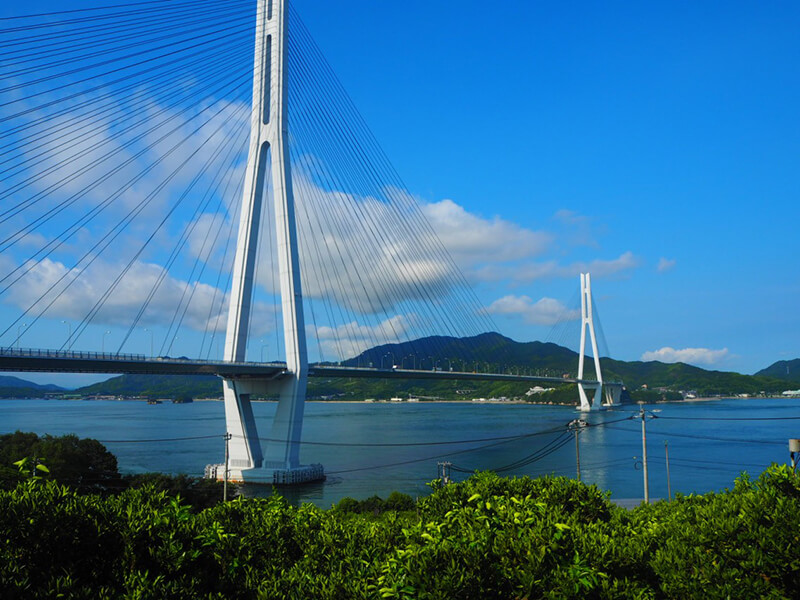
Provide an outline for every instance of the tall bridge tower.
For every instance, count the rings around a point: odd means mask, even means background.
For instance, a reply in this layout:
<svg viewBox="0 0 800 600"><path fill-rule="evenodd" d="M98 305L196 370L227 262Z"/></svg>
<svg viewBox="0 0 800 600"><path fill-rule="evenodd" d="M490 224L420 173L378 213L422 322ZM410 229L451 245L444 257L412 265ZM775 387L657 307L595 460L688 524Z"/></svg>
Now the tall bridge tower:
<svg viewBox="0 0 800 600"><path fill-rule="evenodd" d="M602 408L603 382L593 317L593 309L590 273L580 273L581 299L581 330L578 373L577 377L579 381L578 388L581 412ZM582 382L584 375L585 354L586 346L586 332L588 328L592 349L595 371L597 382L593 385L594 391L591 402L587 396L586 390L591 388L586 384Z"/></svg>
<svg viewBox="0 0 800 600"><path fill-rule="evenodd" d="M227 432L229 436L229 466L232 479L241 480L243 471L263 466L267 470L262 476L273 483L298 483L324 478L322 465L300 466L299 457L308 367L294 203L288 146L287 73L287 0L258 0L251 117L251 133L232 283L225 349L225 361L243 362L245 358L258 246L259 227L268 166L271 170L284 337L286 351L287 373L275 379L224 379L224 397ZM266 449L263 455L250 400L252 393L279 394L279 402Z"/></svg>

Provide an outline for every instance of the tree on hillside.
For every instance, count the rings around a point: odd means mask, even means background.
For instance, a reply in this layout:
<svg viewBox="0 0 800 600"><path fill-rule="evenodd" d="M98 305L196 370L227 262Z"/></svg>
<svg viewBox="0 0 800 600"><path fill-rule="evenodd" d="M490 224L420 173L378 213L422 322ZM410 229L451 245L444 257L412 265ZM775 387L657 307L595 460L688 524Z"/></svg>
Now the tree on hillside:
<svg viewBox="0 0 800 600"><path fill-rule="evenodd" d="M33 461L42 461L48 468L50 478L74 488L83 493L92 492L104 492L118 488L122 484L116 458L98 440L86 438L82 439L73 434L58 437L47 435L39 437L36 433L17 432L0 436L0 486L7 489L13 488L23 476L13 464L18 461L27 458Z"/></svg>

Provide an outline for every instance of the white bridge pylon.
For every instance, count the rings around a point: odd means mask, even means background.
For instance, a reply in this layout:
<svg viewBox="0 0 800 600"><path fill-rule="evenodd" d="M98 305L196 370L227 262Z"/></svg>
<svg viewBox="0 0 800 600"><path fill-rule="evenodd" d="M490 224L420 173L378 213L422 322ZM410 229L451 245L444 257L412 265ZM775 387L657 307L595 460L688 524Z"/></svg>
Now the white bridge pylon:
<svg viewBox="0 0 800 600"><path fill-rule="evenodd" d="M244 362L246 349L257 255L259 228L269 156L271 169L287 373L275 379L224 379L224 398L227 432L229 436L229 479L244 481L244 471L264 466L263 472L253 471L246 479L287 484L323 479L322 465L300 466L299 455L307 382L308 366L293 194L288 143L287 98L287 0L258 0L256 32L250 142L233 275L225 348L225 361ZM279 401L266 450L263 456L250 400L251 394L279 394ZM222 476L218 465L217 476Z"/></svg>
<svg viewBox="0 0 800 600"><path fill-rule="evenodd" d="M579 409L583 411L597 410L603 407L603 399L605 395L606 405L619 405L622 388L621 383L604 384L601 368L594 324L591 284L591 278L589 273L580 273L581 299L581 330L578 371L577 380L584 380L584 371L586 348L586 332L588 328L591 343L596 377L596 382L591 383L579 381L578 388L580 404ZM591 400L587 394L587 390L592 390Z"/></svg>

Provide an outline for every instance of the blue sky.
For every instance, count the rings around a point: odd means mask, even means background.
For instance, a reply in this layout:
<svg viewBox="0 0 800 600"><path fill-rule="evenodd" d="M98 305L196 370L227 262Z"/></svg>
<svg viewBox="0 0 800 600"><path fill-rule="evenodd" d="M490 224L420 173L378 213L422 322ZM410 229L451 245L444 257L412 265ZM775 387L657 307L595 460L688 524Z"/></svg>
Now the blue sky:
<svg viewBox="0 0 800 600"><path fill-rule="evenodd" d="M512 2L367 2L329 3L305 1L296 6L411 190L431 202L448 198L483 218L498 217L530 230L554 233L558 242L535 261L556 260L559 265L616 259L630 251L636 265L606 277L595 276L594 286L611 352L615 357L631 361L663 348L724 350L699 366L753 372L780 359L799 357L800 271L797 266L800 135L800 76L796 67L800 60L800 6L787 2L554 3ZM568 300L577 278L545 277L502 292ZM498 324L508 332L520 331L518 317L497 315ZM575 215L572 227L556 217L563 210ZM479 286L483 298L491 292Z"/></svg>
<svg viewBox="0 0 800 600"><path fill-rule="evenodd" d="M589 268L611 356L625 360L681 360L707 368L753 373L777 360L800 357L800 271L797 266L800 135L800 74L800 7L790 2L548 3L513 1L489 4L474 2L331 2L296 0L295 6L407 186L428 209L447 244L449 227L466 226L487 238L473 248L450 248L503 333L520 341L548 338L551 327L540 313L542 298L566 303L576 294L579 272ZM490 259L506 252L514 259ZM1 13L26 10L5 6ZM43 2L37 12L56 4Z"/></svg>

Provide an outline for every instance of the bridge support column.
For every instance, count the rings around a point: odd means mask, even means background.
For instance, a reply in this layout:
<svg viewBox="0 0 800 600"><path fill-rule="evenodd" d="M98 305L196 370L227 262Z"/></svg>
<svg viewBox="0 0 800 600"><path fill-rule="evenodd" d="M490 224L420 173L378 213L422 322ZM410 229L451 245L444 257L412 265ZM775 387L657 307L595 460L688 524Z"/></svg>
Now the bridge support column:
<svg viewBox="0 0 800 600"><path fill-rule="evenodd" d="M288 142L287 101L287 0L258 0L257 13L250 143L234 268L226 338L225 360L235 362L245 361L258 244L259 228L267 163L271 165L279 275L287 371L280 379L225 380L224 390L227 431L232 434L230 462L242 479L267 480L276 483L300 483L324 478L321 465L300 466L299 455L308 367L299 260ZM243 473L262 465L262 455L250 399L252 393L278 394L280 398L269 439L264 466L269 473Z"/></svg>
<svg viewBox="0 0 800 600"><path fill-rule="evenodd" d="M604 388L605 404L609 406L619 406L621 403L622 385L618 383L611 383L613 384L605 383Z"/></svg>
<svg viewBox="0 0 800 600"><path fill-rule="evenodd" d="M593 320L591 285L590 273L582 274L580 275L581 295L581 332L578 373L578 380L582 380L584 376L584 370L586 343L586 331L588 327L591 342L597 383L591 387L581 382L577 383L580 403L580 410L584 411L595 410L602 408L603 382ZM594 392L590 402L586 389L593 389Z"/></svg>
<svg viewBox="0 0 800 600"><path fill-rule="evenodd" d="M226 421L226 432L231 435L228 443L229 455L228 465L229 479L236 481L243 481L243 471L262 466L262 453L250 399L250 393L240 393L237 389L235 380L225 379L223 383L224 402ZM222 473L218 472L219 477Z"/></svg>
<svg viewBox="0 0 800 600"><path fill-rule="evenodd" d="M324 479L324 470L321 464L300 465L300 446L304 408L305 390L297 390L298 379L290 372L273 379L256 379L224 380L227 431L231 436L229 448L229 478L234 481L251 481L276 484L297 484ZM250 401L252 395L272 397L278 395L279 399L269 436L266 440L266 450L263 456ZM223 469L216 465L216 478L222 478Z"/></svg>

